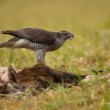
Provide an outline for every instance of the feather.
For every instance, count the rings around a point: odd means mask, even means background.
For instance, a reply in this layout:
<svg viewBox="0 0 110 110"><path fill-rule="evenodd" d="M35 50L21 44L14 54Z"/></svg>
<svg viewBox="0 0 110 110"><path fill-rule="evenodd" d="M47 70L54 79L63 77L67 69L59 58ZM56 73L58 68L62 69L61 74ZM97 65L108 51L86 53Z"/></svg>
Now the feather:
<svg viewBox="0 0 110 110"><path fill-rule="evenodd" d="M23 29L20 29L16 31L11 30L3 31L0 33L5 34L13 35L13 36L25 39L27 39L33 42L47 44L54 44L56 40L58 37L58 32L50 32L42 29L34 28L27 28Z"/></svg>

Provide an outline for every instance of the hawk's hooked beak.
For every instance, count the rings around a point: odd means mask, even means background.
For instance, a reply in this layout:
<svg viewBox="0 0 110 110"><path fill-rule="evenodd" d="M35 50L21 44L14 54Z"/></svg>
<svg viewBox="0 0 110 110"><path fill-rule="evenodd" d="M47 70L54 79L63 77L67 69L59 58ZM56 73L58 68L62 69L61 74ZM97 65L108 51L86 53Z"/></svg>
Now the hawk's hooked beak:
<svg viewBox="0 0 110 110"><path fill-rule="evenodd" d="M74 39L74 35L73 34L70 38L70 40L73 40Z"/></svg>

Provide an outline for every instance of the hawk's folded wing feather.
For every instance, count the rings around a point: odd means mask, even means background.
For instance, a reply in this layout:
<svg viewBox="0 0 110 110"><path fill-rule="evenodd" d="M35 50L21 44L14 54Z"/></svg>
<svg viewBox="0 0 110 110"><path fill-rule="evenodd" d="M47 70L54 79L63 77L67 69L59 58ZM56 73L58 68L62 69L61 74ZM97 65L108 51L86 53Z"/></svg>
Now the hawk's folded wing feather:
<svg viewBox="0 0 110 110"><path fill-rule="evenodd" d="M13 31L10 30L6 31L2 31L2 34L8 34L18 37L22 38L27 39L33 42L47 44L54 44L57 38L57 32L50 32L42 29L32 28L26 28L24 29L20 29L16 31L11 30Z"/></svg>

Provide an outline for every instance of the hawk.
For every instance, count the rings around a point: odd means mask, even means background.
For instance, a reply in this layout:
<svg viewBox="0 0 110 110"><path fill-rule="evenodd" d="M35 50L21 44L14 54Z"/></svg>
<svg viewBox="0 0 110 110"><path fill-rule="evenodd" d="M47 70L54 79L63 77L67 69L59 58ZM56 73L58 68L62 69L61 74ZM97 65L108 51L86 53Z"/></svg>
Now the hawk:
<svg viewBox="0 0 110 110"><path fill-rule="evenodd" d="M0 43L0 48L24 48L32 50L35 52L36 59L38 63L44 63L44 61L45 53L49 51L53 51L61 47L63 44L67 39L71 39L75 37L71 34L71 33L67 31L53 32L42 29L34 28L26 28L22 29L16 30L11 30L1 31L1 34L8 34L14 36L14 38L8 40L8 41L1 44Z"/></svg>

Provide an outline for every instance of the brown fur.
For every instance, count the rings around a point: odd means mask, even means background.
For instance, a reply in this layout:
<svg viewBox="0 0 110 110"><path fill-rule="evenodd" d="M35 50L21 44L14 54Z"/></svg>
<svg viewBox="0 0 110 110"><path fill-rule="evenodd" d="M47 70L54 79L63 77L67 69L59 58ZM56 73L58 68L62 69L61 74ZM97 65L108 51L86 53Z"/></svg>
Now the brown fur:
<svg viewBox="0 0 110 110"><path fill-rule="evenodd" d="M32 81L38 82L40 80L45 81L49 82L47 81L54 83L67 84L65 83L71 84L69 83L73 84L73 83L77 85L80 80L86 77L84 76L86 75L82 75L78 76L80 75L75 75L71 73L64 72L58 71L54 69L52 69L47 66L43 64L36 64L38 65L34 65L33 67L22 69L24 70L19 71L17 76L18 76L19 83L20 82L26 83L29 82L34 82Z"/></svg>
<svg viewBox="0 0 110 110"><path fill-rule="evenodd" d="M20 93L20 94L26 91L27 89L27 88L31 87L34 91L34 93L38 91L42 91L42 89L45 89L49 87L56 87L56 84L59 84L65 87L68 87L69 84L69 87L75 84L75 85L79 85L78 84L80 80L85 78L86 75L80 75L80 76L69 73L58 71L54 69L52 69L49 67L43 64L37 64L33 66L32 67L26 68L22 70L16 72L13 67L10 66L0 70L1 74L0 72L1 77L0 75L1 80L0 85L0 93L3 94L12 93L16 93L16 94ZM32 92L33 94L33 91Z"/></svg>

